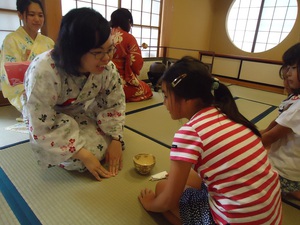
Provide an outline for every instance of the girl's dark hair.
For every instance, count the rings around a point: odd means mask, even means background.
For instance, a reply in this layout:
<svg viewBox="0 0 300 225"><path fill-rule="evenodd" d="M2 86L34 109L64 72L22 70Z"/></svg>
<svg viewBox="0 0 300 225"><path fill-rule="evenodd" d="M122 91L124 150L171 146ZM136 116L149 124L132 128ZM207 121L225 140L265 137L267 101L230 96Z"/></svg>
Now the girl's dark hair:
<svg viewBox="0 0 300 225"><path fill-rule="evenodd" d="M52 57L57 67L62 69L69 74L78 75L80 74L79 69L81 65L81 57L89 51L94 48L99 48L106 42L110 35L110 27L108 21L98 12L90 8L77 8L69 11L63 18L61 23L57 41L55 45L54 49L52 53Z"/></svg>
<svg viewBox="0 0 300 225"><path fill-rule="evenodd" d="M300 81L300 43L296 43L296 44L292 46L287 50L285 52L282 57L283 65L283 67L291 66L295 64L297 65L298 80ZM300 90L297 91L300 93Z"/></svg>
<svg viewBox="0 0 300 225"><path fill-rule="evenodd" d="M31 3L37 3L40 7L43 13L44 14L45 14L43 6L40 0L17 0L16 5L18 13L19 11L22 15L25 12L27 12L28 8Z"/></svg>
<svg viewBox="0 0 300 225"><path fill-rule="evenodd" d="M262 136L255 126L240 113L235 102L231 93L227 86L214 79L211 75L208 68L205 64L198 60L190 56L186 56L175 62L166 72L165 72L159 82L165 82L167 89L174 93L177 97L185 99L193 99L200 98L205 106L203 107L208 107L212 105L216 106L222 113L226 114L228 118L235 122L243 125L247 127L253 131L258 137ZM180 80L175 78L179 78L181 77L183 78ZM214 94L212 93L212 89L214 89ZM213 87L214 85L218 85L214 88ZM187 74L184 76L180 75Z"/></svg>
<svg viewBox="0 0 300 225"><path fill-rule="evenodd" d="M112 28L119 27L123 30L127 32L129 32L131 27L132 24L133 26L133 20L131 12L127 9L123 8L120 8L116 10L111 14L111 18L110 25Z"/></svg>

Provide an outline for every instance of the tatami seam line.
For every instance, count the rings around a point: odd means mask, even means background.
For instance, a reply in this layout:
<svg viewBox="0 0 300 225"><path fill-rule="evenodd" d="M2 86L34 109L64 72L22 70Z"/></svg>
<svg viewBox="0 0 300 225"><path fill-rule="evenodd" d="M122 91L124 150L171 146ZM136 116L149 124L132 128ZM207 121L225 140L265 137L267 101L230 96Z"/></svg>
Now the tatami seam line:
<svg viewBox="0 0 300 225"><path fill-rule="evenodd" d="M0 150L3 150L7 148L13 147L17 145L23 144L24 143L29 142L29 139L25 140L11 144L3 146L0 147Z"/></svg>
<svg viewBox="0 0 300 225"><path fill-rule="evenodd" d="M20 194L14 185L6 174L0 166L0 190L6 201L14 214L20 223L21 224L40 225L42 224L38 219L26 202Z"/></svg>

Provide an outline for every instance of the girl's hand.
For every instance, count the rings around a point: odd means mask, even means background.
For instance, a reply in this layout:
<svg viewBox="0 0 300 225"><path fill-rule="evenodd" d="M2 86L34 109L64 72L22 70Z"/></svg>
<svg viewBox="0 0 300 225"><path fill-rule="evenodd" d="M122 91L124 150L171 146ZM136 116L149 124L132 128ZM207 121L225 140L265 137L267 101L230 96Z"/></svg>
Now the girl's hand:
<svg viewBox="0 0 300 225"><path fill-rule="evenodd" d="M116 140L112 140L107 150L105 160L106 158L106 163L110 164L109 165L109 170L113 175L117 175L119 170L121 170L123 167L122 148L121 142Z"/></svg>
<svg viewBox="0 0 300 225"><path fill-rule="evenodd" d="M155 199L155 193L151 190L146 188L143 190L141 190L140 195L138 197L139 200L145 209L145 210L149 211L150 210L150 206L151 202Z"/></svg>
<svg viewBox="0 0 300 225"><path fill-rule="evenodd" d="M108 178L114 175L111 173L104 168L99 161L91 152L84 148L81 148L77 153L73 155L73 158L81 160L91 174L99 181L103 180L101 178L101 177Z"/></svg>

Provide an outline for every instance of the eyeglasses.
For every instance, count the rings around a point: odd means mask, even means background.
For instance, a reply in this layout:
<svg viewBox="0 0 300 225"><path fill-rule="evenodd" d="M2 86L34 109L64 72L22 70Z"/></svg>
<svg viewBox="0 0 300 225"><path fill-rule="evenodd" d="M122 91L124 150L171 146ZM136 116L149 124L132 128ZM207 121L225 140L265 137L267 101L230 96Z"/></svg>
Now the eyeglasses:
<svg viewBox="0 0 300 225"><path fill-rule="evenodd" d="M100 60L104 58L106 54L107 54L111 59L116 51L116 47L114 46L113 46L106 52L88 52L93 55L94 55L95 59Z"/></svg>

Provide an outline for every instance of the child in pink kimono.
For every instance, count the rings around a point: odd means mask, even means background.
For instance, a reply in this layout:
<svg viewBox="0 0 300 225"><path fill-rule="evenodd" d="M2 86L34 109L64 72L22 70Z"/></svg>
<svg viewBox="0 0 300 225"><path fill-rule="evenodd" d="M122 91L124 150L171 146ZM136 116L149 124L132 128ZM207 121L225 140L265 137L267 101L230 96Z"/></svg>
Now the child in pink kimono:
<svg viewBox="0 0 300 225"><path fill-rule="evenodd" d="M120 76L111 60L115 49L110 33L110 27L108 21L99 13L89 8L72 9L63 17L57 42L54 49L38 55L31 63L25 75L25 86L26 96L23 107L23 116L29 122L30 141L38 162L42 167L46 167L58 165L68 170L88 171L98 180L116 175L122 167L123 131L125 115L125 97ZM101 164L104 158L108 164L107 169Z"/></svg>

